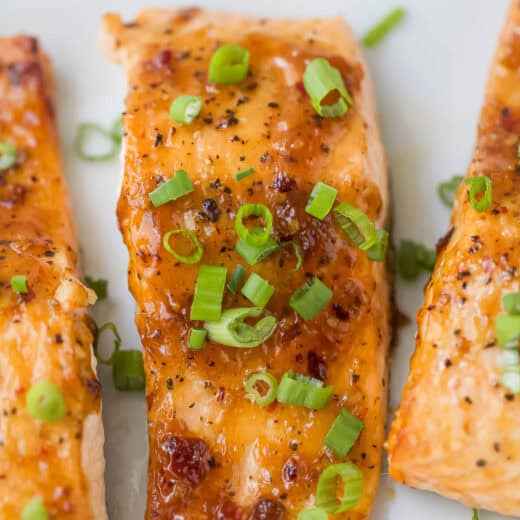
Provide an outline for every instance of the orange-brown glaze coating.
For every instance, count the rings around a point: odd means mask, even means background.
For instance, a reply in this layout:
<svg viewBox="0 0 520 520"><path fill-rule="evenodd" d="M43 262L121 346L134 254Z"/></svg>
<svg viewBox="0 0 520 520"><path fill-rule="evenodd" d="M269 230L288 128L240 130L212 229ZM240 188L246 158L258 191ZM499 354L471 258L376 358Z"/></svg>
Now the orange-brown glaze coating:
<svg viewBox="0 0 520 520"><path fill-rule="evenodd" d="M321 222L303 211L313 185L320 180L337 187L340 199L357 205L382 227L388 214L385 162L376 124L370 80L354 39L342 20L263 20L217 12L146 10L126 26L117 15L106 15L102 38L107 53L126 68L129 84L124 121L125 136L124 177L118 209L121 229L130 254L129 283L138 305L136 321L144 344L149 418L150 456L147 519L293 519L301 509L312 507L318 476L336 458L323 446L324 437L335 417L345 406L364 421L365 429L348 457L363 469L366 481L361 504L340 518L359 520L368 518L379 478L386 403L386 356L389 339L389 292L384 263L370 262L364 253L350 246L331 215ZM194 229L204 248L203 263L227 266L229 276L237 263L247 265L235 250L234 216L241 203L265 203L274 215L274 236L279 240L297 240L304 252L304 269L291 273L295 260L288 251L276 253L247 271L256 271L277 288L267 308L280 320L276 332L264 345L253 349L236 349L210 343L198 353L188 350L189 316L198 266L177 263L162 247L162 235L173 227ZM250 374L267 369L279 379L287 369L320 377L334 386L334 397L326 408L319 411L276 403L264 409L244 398L244 382ZM317 118L301 83L307 59L323 56L341 70L355 103L346 116L334 119ZM218 86L207 82L208 61L219 43L238 43L251 51L250 75L238 85ZM290 294L305 281L307 272L317 275L335 292L332 301L314 321L303 321L288 306ZM158 208L152 207L147 195L177 169L186 169L195 187L194 193ZM201 96L204 108L192 125L184 126L170 122L167 111L174 97L184 94ZM243 297L225 293L224 308L250 305ZM237 183L234 173L253 167L256 173Z"/></svg>
<svg viewBox="0 0 520 520"><path fill-rule="evenodd" d="M478 213L470 204L466 185L462 184L458 192L451 221L451 230L444 241L431 281L427 286L424 305L418 314L417 344L404 394L388 442L391 475L398 481L416 487L433 491L461 501L471 507L488 509L515 516L520 516L520 443L520 399L501 384L500 351L495 332L495 317L503 312L501 300L503 294L520 290L520 173L517 153L520 137L520 1L514 0L491 71L473 159L467 176L486 175L492 180L493 202L488 211Z"/></svg>
<svg viewBox="0 0 520 520"><path fill-rule="evenodd" d="M50 64L33 37L20 36L0 40L0 141L15 144L17 148L17 163L12 167L0 172L0 519L19 519L22 508L33 498L40 496L53 519L97 520L106 518L103 485L103 437L100 414L100 386L91 362L94 324L86 308L91 298L90 292L78 278L78 250L62 170L54 121ZM56 422L42 423L29 414L25 406L25 396L31 385L46 378L62 388L66 404L66 415ZM10 278L16 274L27 275L29 290L27 295L18 295L10 288Z"/></svg>

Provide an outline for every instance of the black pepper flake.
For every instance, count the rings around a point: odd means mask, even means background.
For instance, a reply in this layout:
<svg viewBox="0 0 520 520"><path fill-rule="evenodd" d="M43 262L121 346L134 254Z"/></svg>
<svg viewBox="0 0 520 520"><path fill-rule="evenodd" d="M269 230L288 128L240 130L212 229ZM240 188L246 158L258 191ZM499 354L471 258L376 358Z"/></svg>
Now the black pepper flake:
<svg viewBox="0 0 520 520"><path fill-rule="evenodd" d="M250 100L250 98L246 96L241 96L243 97L238 98L236 104L238 106L239 106L246 103Z"/></svg>
<svg viewBox="0 0 520 520"><path fill-rule="evenodd" d="M155 138L154 145L153 145L155 148L162 144L163 140L163 136L161 133L157 133Z"/></svg>
<svg viewBox="0 0 520 520"><path fill-rule="evenodd" d="M496 441L493 445L494 450L498 453L499 451L500 453L500 444L497 442Z"/></svg>
<svg viewBox="0 0 520 520"><path fill-rule="evenodd" d="M280 105L276 102L269 102L267 106L270 108L278 108L279 106Z"/></svg>
<svg viewBox="0 0 520 520"><path fill-rule="evenodd" d="M61 335L61 334L57 333L59 334L55 334L55 341L57 344L61 344L63 343L63 339Z"/></svg>
<svg viewBox="0 0 520 520"><path fill-rule="evenodd" d="M466 397L464 399L467 404L471 405L473 403L472 399L468 396L464 396Z"/></svg>
<svg viewBox="0 0 520 520"><path fill-rule="evenodd" d="M478 459L476 462L477 467L484 467L486 465L486 461L483 459Z"/></svg>
<svg viewBox="0 0 520 520"><path fill-rule="evenodd" d="M221 214L221 211L217 203L214 199L206 199L203 203L202 208L203 212L207 217L210 222L216 222L219 218Z"/></svg>
<svg viewBox="0 0 520 520"><path fill-rule="evenodd" d="M53 257L55 256L55 252L50 250L46 250L44 253L44 256L49 257Z"/></svg>
<svg viewBox="0 0 520 520"><path fill-rule="evenodd" d="M214 469L217 466L215 458L212 456L208 461L208 466L210 469Z"/></svg>
<svg viewBox="0 0 520 520"><path fill-rule="evenodd" d="M296 451L298 448L298 442L294 440L291 440L289 444L289 448L294 451Z"/></svg>
<svg viewBox="0 0 520 520"><path fill-rule="evenodd" d="M333 310L337 319L341 321L347 321L350 317L350 316L349 312L342 307L339 303L334 302L332 305Z"/></svg>
<svg viewBox="0 0 520 520"><path fill-rule="evenodd" d="M260 161L261 163L265 163L269 161L270 157L270 154L267 152L266 152L261 156Z"/></svg>
<svg viewBox="0 0 520 520"><path fill-rule="evenodd" d="M322 143L320 145L320 150L324 153L329 153L330 151L330 147Z"/></svg>
<svg viewBox="0 0 520 520"><path fill-rule="evenodd" d="M172 390L174 386L174 383L172 378L167 378L166 383L166 387L167 385L168 390Z"/></svg>
<svg viewBox="0 0 520 520"><path fill-rule="evenodd" d="M452 361L450 359L446 359L444 362L445 367L449 368L448 367L452 366Z"/></svg>

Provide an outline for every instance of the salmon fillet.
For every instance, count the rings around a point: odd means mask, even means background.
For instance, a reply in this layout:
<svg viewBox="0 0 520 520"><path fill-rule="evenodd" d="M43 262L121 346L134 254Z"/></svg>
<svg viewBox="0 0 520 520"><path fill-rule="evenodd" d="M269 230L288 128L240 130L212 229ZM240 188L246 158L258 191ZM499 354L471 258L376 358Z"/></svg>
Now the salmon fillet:
<svg viewBox="0 0 520 520"><path fill-rule="evenodd" d="M448 233L438 244L439 254L433 275L426 289L425 301L417 316L418 328L416 347L400 407L393 423L388 441L390 474L399 482L438 493L462 502L470 507L487 509L510 515L520 516L520 442L520 399L501 383L502 371L500 360L502 348L498 343L495 329L497 316L504 313L502 295L520 290L519 266L520 254L520 184L518 154L520 130L520 1L513 0L492 66L478 131L477 143L467 176L489 176L492 186L492 203L487 211L477 212L471 205L466 184L462 183L457 194Z"/></svg>
<svg viewBox="0 0 520 520"><path fill-rule="evenodd" d="M106 519L103 476L104 464L99 381L96 376L92 348L94 324L86 308L95 296L78 278L78 250L58 148L52 99L53 89L50 64L35 38L24 36L0 39L0 142L16 145L16 163L0 172L0 519L21 518L21 510L34 499L41 499L52 519ZM65 415L54 422L42 422L29 413L25 398L32 385L41 380L47 380L58 386L65 399ZM28 293L17 294L10 286L12 275L27 276Z"/></svg>
<svg viewBox="0 0 520 520"><path fill-rule="evenodd" d="M338 199L355 204L381 228L388 217L388 199L385 159L376 123L371 83L356 42L342 19L284 20L254 18L229 13L194 10L143 10L133 22L124 24L115 13L105 16L101 41L107 56L125 67L129 85L124 116L124 177L117 212L123 237L129 251L129 285L137 303L136 323L143 342L147 384L150 457L146 519L294 519L299 511L313 507L318 477L325 467L340 460L324 447L324 436L343 407L362 419L366 427L348 456L364 473L364 492L357 507L337 517L352 520L368 519L379 477L386 404L386 360L389 337L389 287L384 263L370 262L364 252L352 246L330 215L320 222L303 211L315 182L320 180L338 189ZM294 259L287 252L277 252L252 267L246 266L248 274L254 270L276 288L267 310L279 320L274 335L258 348L239 349L208 342L202 351L189 350L190 310L199 266L178 262L162 247L162 238L169 229L188 228L196 233L204 250L203 263L227 267L230 275L237 264L247 265L236 251L235 215L242 203L264 203L274 216L273 234L279 241L294 240L303 248L303 269L292 273ZM334 386L334 396L325 409L317 411L275 402L264 409L245 398L244 383L251 374L267 370L279 380L287 370L310 375ZM322 56L340 70L354 101L346 116L324 119L316 115L301 83L307 61ZM215 85L207 80L208 63L216 47L223 43L236 43L250 50L250 74L239 84ZM306 281L306 273L317 275L333 292L332 301L315 320L304 321L289 306L289 296ZM178 169L186 170L195 188L192 193L160 207L153 207L148 194ZM200 96L204 103L199 117L190 125L174 124L168 117L171 101L183 94ZM226 291L223 308L250 305L242 296ZM254 173L238 183L233 174L254 167Z"/></svg>

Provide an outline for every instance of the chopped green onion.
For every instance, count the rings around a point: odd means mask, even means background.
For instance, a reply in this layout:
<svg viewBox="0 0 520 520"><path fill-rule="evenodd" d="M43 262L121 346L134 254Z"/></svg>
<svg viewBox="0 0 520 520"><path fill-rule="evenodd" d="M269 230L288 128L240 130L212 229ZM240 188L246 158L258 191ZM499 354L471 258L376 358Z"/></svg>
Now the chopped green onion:
<svg viewBox="0 0 520 520"><path fill-rule="evenodd" d="M16 164L17 156L17 149L15 145L11 143L5 142L0 141L0 171L9 169L11 167Z"/></svg>
<svg viewBox="0 0 520 520"><path fill-rule="evenodd" d="M203 253L203 248L195 233L187 228L182 228L180 229L174 229L167 232L163 238L163 246L166 250L169 253L182 263L193 264L198 263L202 259ZM191 255L185 256L178 253L170 246L170 238L177 234L181 234L186 236L192 243L195 249Z"/></svg>
<svg viewBox="0 0 520 520"><path fill-rule="evenodd" d="M94 291L96 295L98 301L106 299L108 294L108 281L104 279L95 279L85 275L85 282L86 286Z"/></svg>
<svg viewBox="0 0 520 520"><path fill-rule="evenodd" d="M192 329L190 333L189 348L193 350L201 350L204 346L207 333L206 329Z"/></svg>
<svg viewBox="0 0 520 520"><path fill-rule="evenodd" d="M273 316L267 316L261 319L253 326L244 321L248 318L255 318L260 316L263 310L258 307L253 307L249 308L238 308L225 310L222 314L221 320L214 323L205 322L204 326L207 330L209 339L216 343L232 347L245 348L254 348L264 343L269 339L276 329L277 321Z"/></svg>
<svg viewBox="0 0 520 520"><path fill-rule="evenodd" d="M362 496L364 485L364 477L361 469L351 462L346 462L331 465L324 469L319 478L315 500L315 505L332 514L338 514L354 508L359 502ZM341 498L338 499L337 492L338 488L337 481L339 477L342 482L343 492Z"/></svg>
<svg viewBox="0 0 520 520"><path fill-rule="evenodd" d="M397 264L399 272L402 278L409 280L415 279L423 270L432 272L436 259L436 254L434 250L430 250L420 244L407 240L403 240L401 243L397 253Z"/></svg>
<svg viewBox="0 0 520 520"><path fill-rule="evenodd" d="M337 117L345 114L352 103L352 99L348 92L341 74L339 70L331 65L325 58L316 58L307 65L303 77L303 81L305 89L310 98L312 106L319 115L323 117ZM323 100L333 92L340 94L338 100L332 104L322 104Z"/></svg>
<svg viewBox="0 0 520 520"><path fill-rule="evenodd" d="M379 44L395 26L399 24L404 18L406 14L405 10L402 6L394 9L389 13L375 26L366 33L362 40L364 45L367 47L373 47Z"/></svg>
<svg viewBox="0 0 520 520"><path fill-rule="evenodd" d="M13 275L10 280L10 284L13 291L19 294L28 294L28 286L27 277L24 275Z"/></svg>
<svg viewBox="0 0 520 520"><path fill-rule="evenodd" d="M250 376L245 383L246 397L258 405L264 407L272 403L276 398L278 384L276 378L271 374L267 372L260 372Z"/></svg>
<svg viewBox="0 0 520 520"><path fill-rule="evenodd" d="M477 509L472 509L473 513L472 520L479 520L479 514Z"/></svg>
<svg viewBox="0 0 520 520"><path fill-rule="evenodd" d="M239 181L247 177L253 173L254 173L254 168L249 168L249 169L236 173L235 176L236 181Z"/></svg>
<svg viewBox="0 0 520 520"><path fill-rule="evenodd" d="M361 432L364 427L364 423L346 409L343 409L334 421L325 438L325 446L334 452L337 457L345 457L357 440Z"/></svg>
<svg viewBox="0 0 520 520"><path fill-rule="evenodd" d="M322 220L328 215L332 208L338 192L337 189L327 184L320 181L313 188L311 192L310 197L305 209L307 213L321 220Z"/></svg>
<svg viewBox="0 0 520 520"><path fill-rule="evenodd" d="M112 368L112 376L115 387L121 391L142 391L145 387L145 377L142 352L138 350L121 350L116 354Z"/></svg>
<svg viewBox="0 0 520 520"><path fill-rule="evenodd" d="M108 365L113 365L115 357L118 355L122 341L117 329L116 325L112 322L107 322L98 328L95 336L94 343L94 352L97 359L101 364ZM113 334L114 338L114 346L112 351L109 357L104 357L100 354L99 349L99 339L105 330L111 330Z"/></svg>
<svg viewBox="0 0 520 520"><path fill-rule="evenodd" d="M261 246L267 243L272 229L273 219L271 212L264 204L253 204L249 203L241 206L236 214L235 223L235 229L240 239L254 246ZM250 230L244 225L243 220L244 219L251 216L259 217L264 220L265 226L263 227L256 227Z"/></svg>
<svg viewBox="0 0 520 520"><path fill-rule="evenodd" d="M190 320L199 320L217 322L221 319L223 295L226 281L227 268L220 266L203 264L199 267L199 271L196 283L194 297L191 309L190 316Z"/></svg>
<svg viewBox="0 0 520 520"><path fill-rule="evenodd" d="M278 387L277 396L278 401L282 403L305 407L316 410L322 409L326 407L329 401L333 391L333 386L323 387L323 381L289 371L283 375Z"/></svg>
<svg viewBox="0 0 520 520"><path fill-rule="evenodd" d="M235 269L227 285L228 289L234 294L237 294L242 282L245 275L245 269L242 265L238 264Z"/></svg>
<svg viewBox="0 0 520 520"><path fill-rule="evenodd" d="M372 247L378 240L377 232L375 226L364 212L345 202L343 202L334 209L334 214L341 227L353 244L360 249L366 251Z"/></svg>
<svg viewBox="0 0 520 520"><path fill-rule="evenodd" d="M463 176L453 176L449 181L443 182L438 185L438 194L442 202L450 209L453 205L456 192L460 184L463 180Z"/></svg>
<svg viewBox="0 0 520 520"><path fill-rule="evenodd" d="M328 516L326 512L322 509L316 509L318 508L309 510L300 511L297 516L297 520L327 520Z"/></svg>
<svg viewBox="0 0 520 520"><path fill-rule="evenodd" d="M48 512L44 505L43 501L39 498L35 498L27 503L24 507L21 513L21 520L48 520L49 518Z"/></svg>
<svg viewBox="0 0 520 520"><path fill-rule="evenodd" d="M377 242L367 250L367 256L370 260L379 262L383 262L386 257L386 253L388 246L389 238L389 234L386 230L382 229L376 229L377 238Z"/></svg>
<svg viewBox="0 0 520 520"><path fill-rule="evenodd" d="M503 305L505 310L510 314L520 314L520 292L514 292L516 293L511 293L503 295L502 300Z"/></svg>
<svg viewBox="0 0 520 520"><path fill-rule="evenodd" d="M202 105L202 100L196 96L183 95L176 98L172 103L170 107L169 114L170 119L173 121L184 124L191 124L201 111Z"/></svg>
<svg viewBox="0 0 520 520"><path fill-rule="evenodd" d="M250 54L248 50L238 45L232 44L226 44L217 49L211 58L209 66L208 78L210 82L220 84L231 84L241 82L246 76L249 69L249 62Z"/></svg>
<svg viewBox="0 0 520 520"><path fill-rule="evenodd" d="M120 142L115 136L112 129L108 130L97 124L87 122L79 125L75 140L75 147L78 154L83 160L95 162L100 161L106 161L114 158L117 154L119 150ZM106 143L106 151L96 152L93 153L87 150L90 148L89 143L100 139Z"/></svg>
<svg viewBox="0 0 520 520"><path fill-rule="evenodd" d="M520 315L504 314L496 316L496 331L498 343L506 348L518 348L518 344L520 335Z"/></svg>
<svg viewBox="0 0 520 520"><path fill-rule="evenodd" d="M121 144L123 136L123 119L122 117L118 117L114 122L110 130L112 137L113 140L119 145Z"/></svg>
<svg viewBox="0 0 520 520"><path fill-rule="evenodd" d="M273 240L270 236L268 240L265 244L258 246L252 245L244 240L239 240L236 246L237 251L249 265L254 265L260 262L273 253L278 250L279 246L277 242Z"/></svg>
<svg viewBox="0 0 520 520"><path fill-rule="evenodd" d="M264 308L271 298L274 293L275 289L268 281L255 273L251 273L251 274L241 290L242 294L257 307Z"/></svg>
<svg viewBox="0 0 520 520"><path fill-rule="evenodd" d="M187 173L183 170L177 170L172 178L149 193L149 197L153 205L156 207L160 206L166 203L177 199L194 191L194 188Z"/></svg>
<svg viewBox="0 0 520 520"><path fill-rule="evenodd" d="M302 267L303 263L303 255L301 247L297 242L293 241L288 241L280 244L280 248L288 247L289 246L293 246L294 251L296 258L296 263L295 267L291 270L291 272L295 272L297 271Z"/></svg>
<svg viewBox="0 0 520 520"><path fill-rule="evenodd" d="M291 295L289 304L291 308L297 312L300 316L306 320L311 320L317 317L329 302L332 297L332 291L316 277L307 280L304 285L299 288Z"/></svg>
<svg viewBox="0 0 520 520"><path fill-rule="evenodd" d="M474 177L466 178L465 183L470 186L469 195L471 206L478 212L486 211L490 206L492 202L492 186L490 178L486 176L476 176Z"/></svg>
<svg viewBox="0 0 520 520"><path fill-rule="evenodd" d="M47 380L40 380L30 388L26 395L26 407L28 412L37 419L43 422L55 422L62 418L65 413L65 402L61 388Z"/></svg>

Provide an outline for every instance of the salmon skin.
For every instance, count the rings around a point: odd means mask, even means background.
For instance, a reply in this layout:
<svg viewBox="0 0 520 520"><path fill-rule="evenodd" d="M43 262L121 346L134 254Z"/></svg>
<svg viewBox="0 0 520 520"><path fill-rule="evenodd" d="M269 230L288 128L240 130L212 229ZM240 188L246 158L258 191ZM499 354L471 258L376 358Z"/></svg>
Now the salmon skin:
<svg viewBox="0 0 520 520"><path fill-rule="evenodd" d="M322 222L304 212L313 186L320 180L338 189L338 199L359 207L381 228L389 215L385 159L376 123L372 86L358 47L342 19L287 20L260 19L228 13L191 9L187 10L144 10L129 24L113 13L104 17L101 42L107 55L125 67L129 84L124 115L124 176L117 212L123 237L129 251L129 285L137 303L136 323L143 342L146 371L150 453L146 519L292 519L313 506L318 478L325 467L343 460L324 447L324 437L341 410L347 408L364 422L365 428L348 456L364 474L364 489L359 505L337 517L354 520L368 519L379 477L386 404L386 361L389 338L389 286L384 262L369 262L366 253L352 246L330 213ZM202 263L227 267L229 276L238 263L268 280L276 290L266 309L278 319L275 333L258 348L233 348L207 341L203 351L189 350L190 328L202 325L189 319L199 265L179 262L162 247L165 232L182 227L194 231L204 250ZM244 381L258 371L268 371L279 381L285 372L292 371L319 379L334 387L334 396L324 409L316 410L276 402L263 408L245 398ZM303 268L294 272L295 259L290 249L279 250L251 268L236 251L235 215L243 203L264 203L274 217L273 237L279 242L294 241L302 248ZM340 71L354 102L344 117L318 118L301 83L307 61L322 56ZM250 51L250 72L240 83L220 86L208 81L208 63L217 46L224 43L238 44ZM306 272L318 276L333 292L332 300L316 319L304 320L288 306L290 295L306 281ZM185 170L195 190L173 202L154 208L148 194L177 170ZM169 105L180 95L200 96L203 108L194 122L186 126L169 120ZM226 290L222 308L250 306L247 300ZM234 175L251 167L255 172L238 182Z"/></svg>
<svg viewBox="0 0 520 520"><path fill-rule="evenodd" d="M439 243L436 267L426 290L424 303L417 316L418 328L416 347L400 407L393 423L388 441L390 474L398 482L435 492L462 502L470 507L488 509L508 515L520 516L520 466L519 462L520 398L502 383L501 348L497 340L496 317L504 313L502 298L505 294L519 291L520 227L520 185L518 152L520 136L520 3L515 0L511 6L491 69L478 131L477 145L466 177L489 176L492 188L492 203L486 211L476 211L470 203L467 184L462 183L456 196L449 232Z"/></svg>
<svg viewBox="0 0 520 520"><path fill-rule="evenodd" d="M58 148L53 107L53 86L50 64L35 38L24 36L0 39L0 143L15 146L16 161L0 171L0 519L19 519L24 507L33 500L41 500L52 519L102 520L106 518L104 491L103 429L101 421L100 384L96 376L92 350L94 324L87 307L96 297L79 279L78 250ZM65 399L65 415L52 422L43 422L34 417L26 406L26 397L31 386L45 379L58 387ZM26 276L28 291L18 294L10 287L13 275Z"/></svg>

